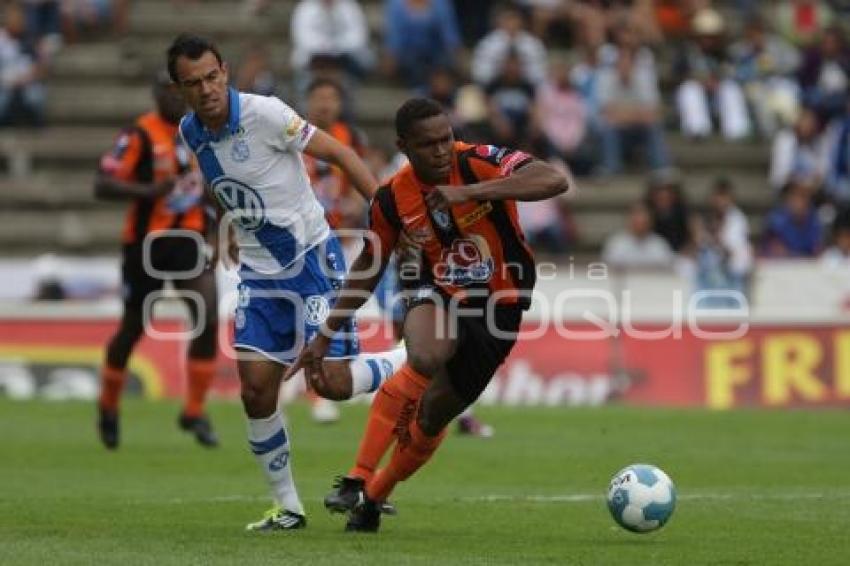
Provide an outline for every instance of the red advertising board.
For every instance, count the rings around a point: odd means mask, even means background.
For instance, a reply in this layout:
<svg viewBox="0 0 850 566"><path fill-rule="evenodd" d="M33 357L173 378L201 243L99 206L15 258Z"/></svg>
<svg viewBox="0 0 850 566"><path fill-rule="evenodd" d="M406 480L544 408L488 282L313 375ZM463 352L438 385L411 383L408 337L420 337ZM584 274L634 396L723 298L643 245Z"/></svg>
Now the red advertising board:
<svg viewBox="0 0 850 566"><path fill-rule="evenodd" d="M637 405L697 406L721 409L743 406L784 407L850 405L850 326L811 326L751 325L747 331L731 339L720 339L684 328L675 336L660 325L641 325L616 339L600 335L597 328L587 324L569 325L571 336L555 328L540 329L529 323L524 330L533 335L522 338L480 402L510 405L596 405L614 401ZM103 347L115 329L115 321L53 320L1 320L0 325L0 394L14 397L93 398L97 389L97 370L103 357ZM182 394L185 344L181 340L143 338L130 364L129 394L141 394L151 398L178 397ZM222 354L213 391L214 396L236 398L239 389L232 359ZM374 325L361 325L364 350L386 349L390 342ZM179 321L157 322L158 332L171 333L181 330Z"/></svg>

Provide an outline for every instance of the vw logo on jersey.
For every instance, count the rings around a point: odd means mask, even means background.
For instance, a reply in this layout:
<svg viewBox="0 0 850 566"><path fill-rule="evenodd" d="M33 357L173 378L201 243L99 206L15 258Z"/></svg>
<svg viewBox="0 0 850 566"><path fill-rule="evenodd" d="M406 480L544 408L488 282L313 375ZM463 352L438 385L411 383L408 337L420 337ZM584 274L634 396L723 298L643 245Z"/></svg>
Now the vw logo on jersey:
<svg viewBox="0 0 850 566"><path fill-rule="evenodd" d="M244 139L236 138L233 142L231 149L231 156L233 160L240 163L248 160L250 156L250 150L248 144Z"/></svg>
<svg viewBox="0 0 850 566"><path fill-rule="evenodd" d="M311 325L317 326L323 323L329 315L330 307L328 300L321 295L308 296L305 302L304 309L304 314L306 322Z"/></svg>
<svg viewBox="0 0 850 566"><path fill-rule="evenodd" d="M226 177L221 177L212 182L212 191L219 203L228 211L234 214L236 220L243 229L250 231L255 231L263 227L266 222L266 214L263 199L256 190L236 180Z"/></svg>

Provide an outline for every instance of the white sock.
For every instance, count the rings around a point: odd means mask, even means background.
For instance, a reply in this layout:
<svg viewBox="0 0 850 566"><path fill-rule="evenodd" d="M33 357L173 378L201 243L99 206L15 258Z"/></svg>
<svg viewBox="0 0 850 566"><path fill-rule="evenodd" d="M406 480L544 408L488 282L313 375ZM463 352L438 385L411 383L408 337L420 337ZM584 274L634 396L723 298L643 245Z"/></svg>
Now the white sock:
<svg viewBox="0 0 850 566"><path fill-rule="evenodd" d="M386 352L361 354L350 362L350 369L352 377L352 397L359 394L375 392L383 382L401 368L407 358L406 348L400 347Z"/></svg>
<svg viewBox="0 0 850 566"><path fill-rule="evenodd" d="M275 411L271 416L263 419L248 419L248 433L249 445L266 477L272 490L273 496L277 503L285 509L299 514L304 515L304 509L298 495L293 479L291 469L289 437L279 411Z"/></svg>

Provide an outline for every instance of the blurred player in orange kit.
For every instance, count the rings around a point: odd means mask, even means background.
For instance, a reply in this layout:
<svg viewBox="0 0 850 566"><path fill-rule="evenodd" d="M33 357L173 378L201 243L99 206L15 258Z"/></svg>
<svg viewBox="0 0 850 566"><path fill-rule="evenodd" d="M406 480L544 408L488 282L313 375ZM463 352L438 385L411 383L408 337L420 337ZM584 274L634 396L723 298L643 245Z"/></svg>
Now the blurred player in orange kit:
<svg viewBox="0 0 850 566"><path fill-rule="evenodd" d="M305 165L312 185L320 202L326 211L326 217L331 228L335 230L341 228L362 228L361 214L365 214L365 204L362 198L354 191L350 181L340 168L308 155L305 159ZM344 94L340 84L331 79L319 78L312 82L308 89L306 115L307 120L344 145L351 148L362 158L366 145L365 134L341 118L343 114Z"/></svg>
<svg viewBox="0 0 850 566"><path fill-rule="evenodd" d="M188 385L185 404L178 420L179 427L193 434L201 445L211 447L218 446L218 440L204 411L205 398L215 373L217 318L217 295L212 248L205 242L213 233L214 213L203 199L203 183L194 158L179 136L178 123L185 110L185 103L165 72L157 75L153 88L156 109L140 116L132 126L121 132L110 151L102 157L95 185L96 195L102 199L131 201L122 238L123 246L122 272L124 311L118 329L107 345L105 361L101 374L101 391L98 403L98 428L100 439L106 448L115 450L120 444L119 409L121 393L125 384L129 357L144 331L144 306L146 298L162 289L166 280L170 280L176 289L200 298L200 304L186 296L184 300L196 325L199 321L204 324L189 346L186 367ZM144 258L146 238L149 244L148 258Z"/></svg>
<svg viewBox="0 0 850 566"><path fill-rule="evenodd" d="M365 216L365 202L353 188L349 179L339 167L306 154L303 159L312 186L320 203L324 207L326 218L331 230L363 228ZM344 92L340 83L328 78L318 78L308 86L306 116L308 121L344 145L353 149L362 158L366 144L365 135L343 119ZM311 404L311 413L314 421L321 423L332 423L339 419L339 409L336 403L318 396L310 389L307 394ZM338 233L338 238L345 249L350 242L351 238Z"/></svg>

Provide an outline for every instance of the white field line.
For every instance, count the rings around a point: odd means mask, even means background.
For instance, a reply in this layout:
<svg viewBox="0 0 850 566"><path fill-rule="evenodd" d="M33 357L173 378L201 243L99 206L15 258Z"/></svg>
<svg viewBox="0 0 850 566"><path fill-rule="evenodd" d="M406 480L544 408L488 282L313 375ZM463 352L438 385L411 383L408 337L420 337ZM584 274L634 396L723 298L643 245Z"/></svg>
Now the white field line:
<svg viewBox="0 0 850 566"><path fill-rule="evenodd" d="M756 501L787 501L833 499L850 499L850 492L837 492L833 493L821 492L777 493L741 493L699 492L697 493L677 494L677 500L702 500L713 501L736 500L744 499ZM531 503L579 503L593 501L601 501L605 499L605 494L575 493L577 494L549 495L506 495L494 494L478 496L457 498L458 501L474 503L522 502Z"/></svg>
<svg viewBox="0 0 850 566"><path fill-rule="evenodd" d="M850 500L850 491L832 492L747 493L715 492L678 493L677 500L683 501L716 501L739 500L766 501L837 500ZM605 500L604 494L574 493L573 494L533 495L488 494L479 496L434 499L430 501L441 502L488 503L513 502L550 504L567 503L580 503ZM267 496L234 494L203 498L171 498L162 503L176 505L206 503L261 502L270 501ZM145 503L158 503L154 500L146 500Z"/></svg>

